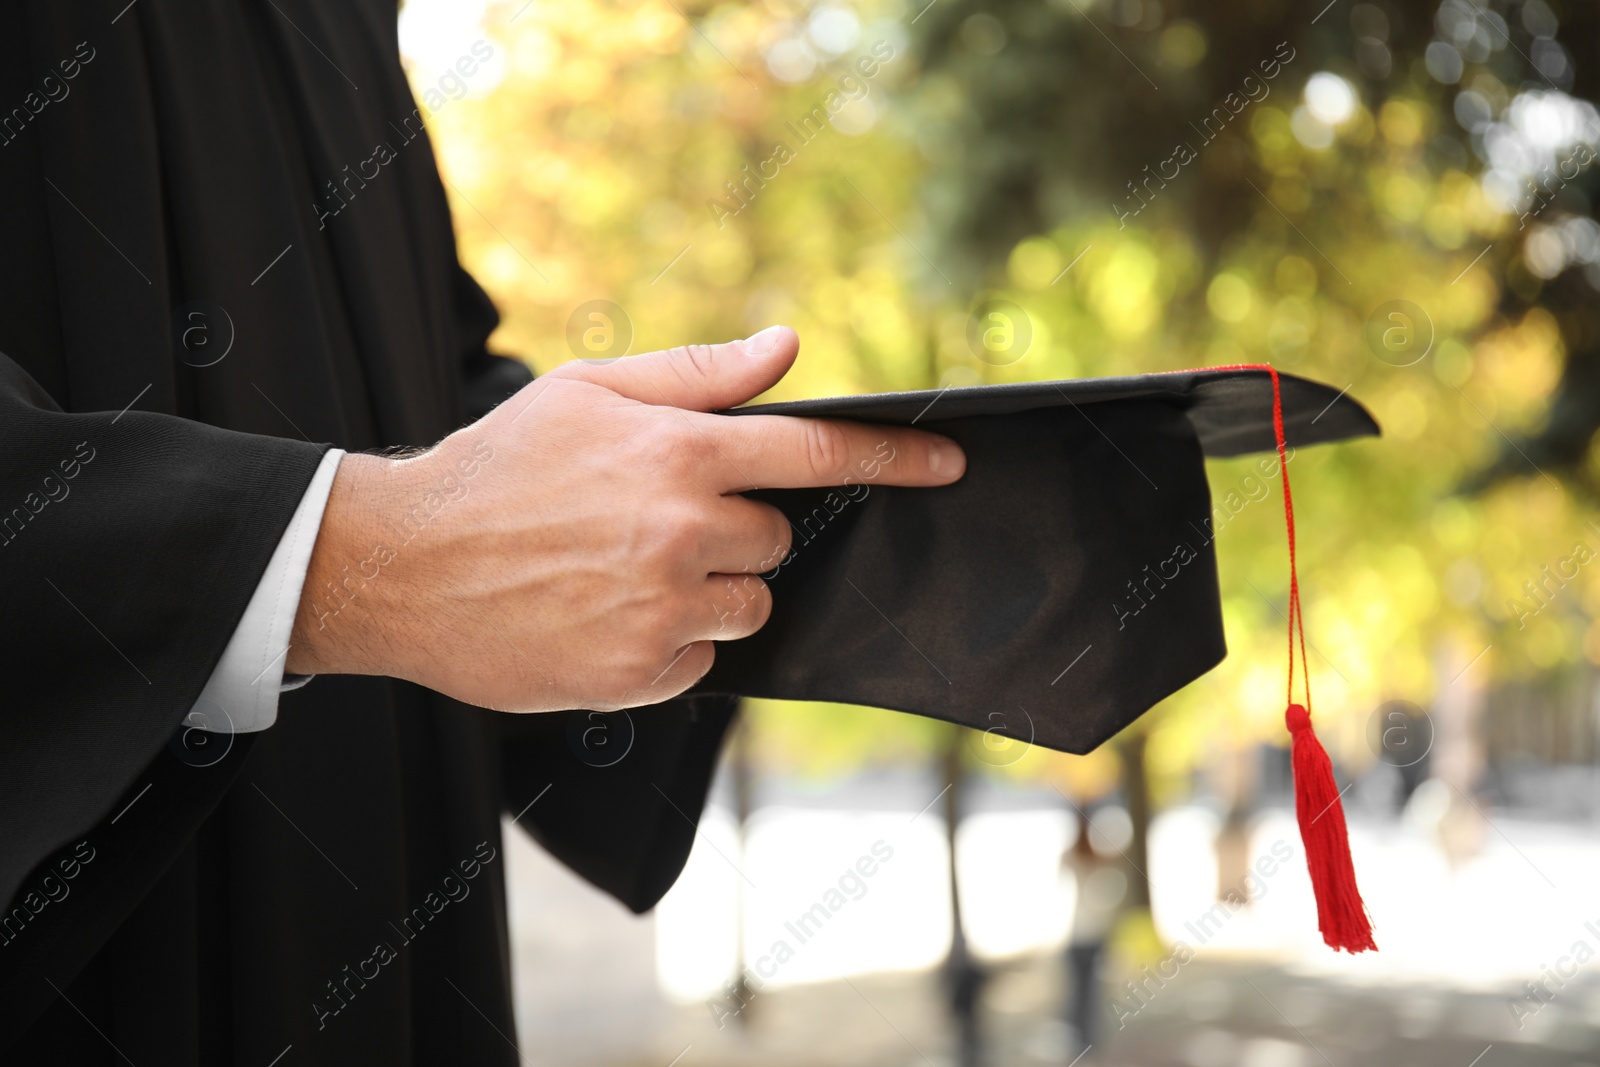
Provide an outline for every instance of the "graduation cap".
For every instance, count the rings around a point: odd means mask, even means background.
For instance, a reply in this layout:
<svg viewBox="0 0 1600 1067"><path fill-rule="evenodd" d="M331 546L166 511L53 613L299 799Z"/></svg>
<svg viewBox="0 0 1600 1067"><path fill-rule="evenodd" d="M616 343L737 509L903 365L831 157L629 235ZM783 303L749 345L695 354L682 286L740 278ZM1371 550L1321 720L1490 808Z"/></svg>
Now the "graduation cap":
<svg viewBox="0 0 1600 1067"><path fill-rule="evenodd" d="M1258 364L1167 373L856 396L750 406L728 412L838 417L927 428L956 440L966 452L968 468L959 483L935 488L900 488L875 483L896 460L888 442L842 487L752 492L785 512L794 530L791 553L767 575L774 609L767 626L750 638L724 644L697 692L859 704L912 712L1052 749L1086 754L1152 706L1214 667L1226 655L1214 545L1218 524L1204 467L1204 458L1275 452L1261 470L1281 480L1289 545L1290 727L1299 818L1326 943L1352 951L1375 948L1345 841L1345 820L1327 756L1310 727L1309 671L1303 671L1304 704L1293 702L1295 655L1305 664L1288 467L1289 448L1379 433L1373 417L1341 391Z"/></svg>

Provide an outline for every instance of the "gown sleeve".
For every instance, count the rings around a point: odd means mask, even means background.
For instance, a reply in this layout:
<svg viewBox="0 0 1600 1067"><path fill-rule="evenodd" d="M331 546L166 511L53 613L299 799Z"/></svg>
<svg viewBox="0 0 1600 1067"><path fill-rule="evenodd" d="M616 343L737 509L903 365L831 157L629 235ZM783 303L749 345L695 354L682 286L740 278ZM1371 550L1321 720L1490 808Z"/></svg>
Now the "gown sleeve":
<svg viewBox="0 0 1600 1067"><path fill-rule="evenodd" d="M736 699L714 694L680 697L657 705L610 713L580 711L502 717L502 768L507 812L557 859L638 914L650 910L673 885L687 861L711 785L722 743L736 710Z"/></svg>
<svg viewBox="0 0 1600 1067"><path fill-rule="evenodd" d="M0 900L13 903L23 879L41 860L96 825L174 738L215 666L318 465L325 446L227 431L175 417L140 411L65 413L17 363L0 354L0 582L7 610L0 613L0 657L6 665L5 694L0 700Z"/></svg>

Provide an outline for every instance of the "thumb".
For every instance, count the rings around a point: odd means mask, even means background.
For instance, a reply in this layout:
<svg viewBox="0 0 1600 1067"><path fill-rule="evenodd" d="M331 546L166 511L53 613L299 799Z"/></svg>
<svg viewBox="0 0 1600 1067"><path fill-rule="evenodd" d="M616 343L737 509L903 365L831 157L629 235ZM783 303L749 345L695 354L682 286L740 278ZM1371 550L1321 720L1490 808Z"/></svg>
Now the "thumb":
<svg viewBox="0 0 1600 1067"><path fill-rule="evenodd" d="M601 363L572 360L546 375L575 378L595 384L642 403L708 412L739 405L769 388L785 375L798 354L798 336L787 326L772 326L744 340L721 344L681 346Z"/></svg>

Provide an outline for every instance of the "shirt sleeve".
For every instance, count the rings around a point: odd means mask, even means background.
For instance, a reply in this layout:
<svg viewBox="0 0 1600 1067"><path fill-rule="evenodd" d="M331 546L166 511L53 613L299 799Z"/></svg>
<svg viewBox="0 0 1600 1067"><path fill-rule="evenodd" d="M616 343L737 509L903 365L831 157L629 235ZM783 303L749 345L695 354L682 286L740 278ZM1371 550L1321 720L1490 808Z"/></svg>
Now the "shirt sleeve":
<svg viewBox="0 0 1600 1067"><path fill-rule="evenodd" d="M185 721L188 726L214 733L247 733L263 731L275 723L279 693L306 684L312 677L283 674L291 635L309 563L338 465L345 452L331 448L325 455L272 556L218 664Z"/></svg>

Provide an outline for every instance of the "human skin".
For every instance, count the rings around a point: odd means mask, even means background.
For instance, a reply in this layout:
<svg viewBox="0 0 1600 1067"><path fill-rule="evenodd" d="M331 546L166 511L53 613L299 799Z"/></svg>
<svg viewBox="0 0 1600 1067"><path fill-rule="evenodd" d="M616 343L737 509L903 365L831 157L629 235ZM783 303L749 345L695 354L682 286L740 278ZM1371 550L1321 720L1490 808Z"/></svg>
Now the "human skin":
<svg viewBox="0 0 1600 1067"><path fill-rule="evenodd" d="M961 478L966 459L954 441L923 431L823 419L709 414L748 401L781 379L798 355L798 337L788 327L772 327L742 342L676 348L603 363L570 362L538 378L486 416L419 454L401 458L349 453L339 464L305 582L286 663L288 673L383 675L406 679L477 706L519 712L588 708L604 710L655 703L687 690L712 667L716 641L748 637L768 621L772 597L760 575L788 554L792 530L777 508L739 495L751 489L836 486L876 468L875 484L936 487Z"/></svg>

